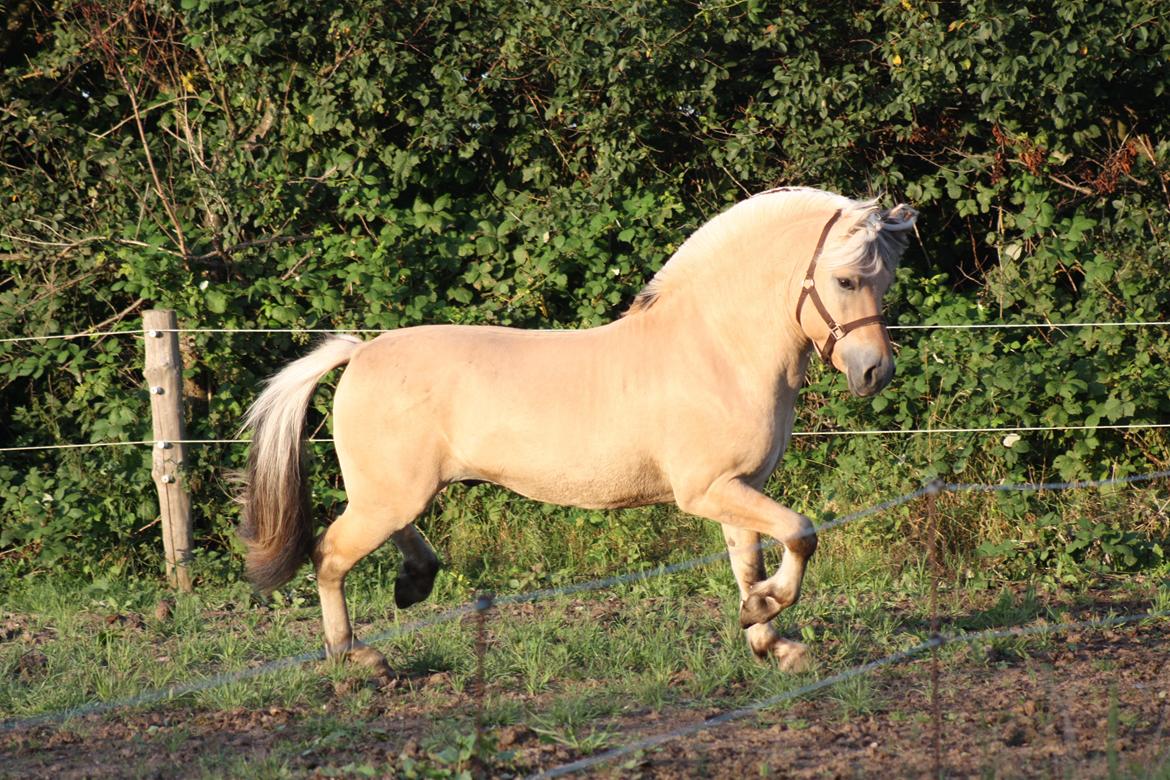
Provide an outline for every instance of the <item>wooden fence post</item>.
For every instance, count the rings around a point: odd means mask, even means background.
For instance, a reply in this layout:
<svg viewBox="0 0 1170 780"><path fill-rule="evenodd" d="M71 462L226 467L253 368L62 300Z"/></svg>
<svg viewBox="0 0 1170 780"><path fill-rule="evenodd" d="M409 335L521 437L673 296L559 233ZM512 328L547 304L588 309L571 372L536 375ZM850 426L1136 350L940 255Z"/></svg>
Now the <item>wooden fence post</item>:
<svg viewBox="0 0 1170 780"><path fill-rule="evenodd" d="M145 337L145 375L150 393L154 443L152 449L152 475L158 492L162 534L165 554L167 579L172 586L186 592L192 591L190 563L193 540L190 499L182 470L185 460L185 433L182 392L182 362L178 343L177 320L174 310L151 310L144 313L143 322Z"/></svg>

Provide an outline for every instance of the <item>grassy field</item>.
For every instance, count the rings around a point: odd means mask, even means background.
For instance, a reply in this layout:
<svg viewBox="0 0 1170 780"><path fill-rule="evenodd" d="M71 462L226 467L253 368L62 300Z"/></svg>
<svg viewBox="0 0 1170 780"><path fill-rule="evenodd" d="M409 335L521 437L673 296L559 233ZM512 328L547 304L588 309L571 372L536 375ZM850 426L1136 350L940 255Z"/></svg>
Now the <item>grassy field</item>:
<svg viewBox="0 0 1170 780"><path fill-rule="evenodd" d="M824 534L802 601L778 620L783 634L809 642L816 660L811 673L789 676L751 658L736 622L737 595L725 560L597 592L499 606L486 612L482 696L477 692L477 620L473 614L442 620L474 594L476 567L464 558L441 574L433 600L403 613L393 608L393 554L384 551L362 565L350 579L350 604L360 636L373 638L402 676L393 686L376 688L361 670L326 661L279 662L318 651L320 638L314 586L308 571L268 603L258 603L245 584L204 582L194 595L177 596L143 581L68 584L35 577L6 593L0 627L0 711L5 721L50 716L44 723L0 732L0 774L72 776L394 776L523 775L782 693L848 668L918 644L930 635L930 578L919 545L886 549L843 531ZM710 743L697 757L681 758L668 746L619 759L604 770L622 776L735 775L745 759L733 745L778 728L784 737L750 749L752 774L784 771L790 758L768 752L821 730L878 728L895 756L911 750L921 768L927 722L926 669L922 662L857 677L695 738L675 740L675 747ZM1160 754L1170 681L1153 672L1135 683L1125 677L1164 657L1170 630L1163 619L1104 632L1113 641L1066 658L1074 680L1096 679L1097 687L1078 696L1078 718L1094 716L1093 725L1057 726L1052 739L1073 767L1101 768L1118 776L1166 777ZM1166 571L1120 576L1084 576L1073 585L1026 586L972 571L972 560L949 558L938 596L944 630L970 631L1170 608ZM1070 640L1063 636L1015 637L941 648L944 678L952 681L950 712L966 717L984 711L963 694L1014 676L1063 678L1060 659ZM504 593L524 592L566 578L539 566L513 565L493 582ZM60 718L58 712L204 681L215 685L110 711ZM960 752L944 758L957 774L996 773L997 753ZM719 549L714 527L691 534L691 543L657 559L663 562ZM520 530L502 543L497 524L485 561L531 543ZM1040 768L1052 757L1026 738L1000 733L1002 752L1034 747ZM986 724L953 733L962 720L947 720L948 744L976 738ZM1020 718L1031 729L1047 710L1034 703ZM1017 683L1004 696L1007 710L1028 698ZM693 520L642 515L643 522L683 525ZM851 755L836 749L824 762ZM412 623L440 621L411 631Z"/></svg>

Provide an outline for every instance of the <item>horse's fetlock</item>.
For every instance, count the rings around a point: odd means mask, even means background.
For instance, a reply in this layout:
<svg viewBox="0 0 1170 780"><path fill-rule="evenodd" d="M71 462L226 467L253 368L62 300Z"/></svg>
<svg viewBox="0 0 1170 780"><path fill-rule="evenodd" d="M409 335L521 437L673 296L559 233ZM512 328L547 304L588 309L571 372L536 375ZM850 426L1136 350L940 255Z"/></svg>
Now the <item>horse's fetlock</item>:
<svg viewBox="0 0 1170 780"><path fill-rule="evenodd" d="M352 648L353 644L353 640L349 640L335 644L325 643L325 650L326 658L331 659L345 659Z"/></svg>

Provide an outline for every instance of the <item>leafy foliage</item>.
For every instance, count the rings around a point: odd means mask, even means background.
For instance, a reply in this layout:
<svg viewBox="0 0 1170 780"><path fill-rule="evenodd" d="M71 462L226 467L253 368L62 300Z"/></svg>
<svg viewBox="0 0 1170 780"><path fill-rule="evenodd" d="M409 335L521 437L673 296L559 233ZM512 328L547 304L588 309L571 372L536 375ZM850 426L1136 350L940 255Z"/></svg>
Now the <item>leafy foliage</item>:
<svg viewBox="0 0 1170 780"><path fill-rule="evenodd" d="M226 5L205 0L96 0L80 4L30 0L12 8L0 79L0 328L13 336L133 327L145 307L174 308L184 328L394 328L425 322L488 323L532 327L589 327L613 317L690 231L746 192L795 182L907 200L922 209L920 251L911 251L890 305L892 322L943 324L1163 319L1170 306L1167 277L1170 139L1165 110L1170 26L1158 0L1081 0L1059 3L931 2L633 3L614 8L565 2L392 4L339 0L308 6L263 0ZM815 367L798 430L1045 426L1170 420L1165 329L1089 329L900 332L899 378L872 402L845 398L841 379ZM800 439L784 463L782 491L791 502L819 511L944 474L979 480L1098 477L1167 467L1170 446L1163 432L1104 430L1022 434L1012 443L986 434ZM144 451L112 449L8 455L0 466L1 550L20 572L50 566L137 567L155 512ZM149 439L138 341L119 337L0 344L0 412L11 445ZM231 438L260 380L306 346L297 334L188 333L182 337L192 438ZM228 547L233 513L222 471L241 464L240 447L199 448L189 471L204 550ZM327 457L318 463L314 485L328 512L341 495Z"/></svg>

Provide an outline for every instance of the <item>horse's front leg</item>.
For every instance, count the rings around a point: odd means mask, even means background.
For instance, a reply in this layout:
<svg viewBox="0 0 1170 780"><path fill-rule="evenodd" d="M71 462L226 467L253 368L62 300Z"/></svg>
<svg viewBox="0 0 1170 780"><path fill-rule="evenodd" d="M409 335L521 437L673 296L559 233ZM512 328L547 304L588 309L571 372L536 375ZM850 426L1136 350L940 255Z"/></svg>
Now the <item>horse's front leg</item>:
<svg viewBox="0 0 1170 780"><path fill-rule="evenodd" d="M723 533L727 545L732 568L741 596L741 604L746 604L752 594L753 587L767 579L764 566L764 558L759 532L723 524ZM808 667L808 648L802 643L783 639L769 621L753 623L744 630L750 648L757 658L764 660L773 657L784 671L801 671Z"/></svg>
<svg viewBox="0 0 1170 780"><path fill-rule="evenodd" d="M797 670L807 666L807 652L803 644L782 640L770 625L772 619L799 599L804 571L818 544L815 529L808 518L778 504L740 479L719 480L698 494L689 496L679 503L684 510L720 522L723 526L733 567L741 592L740 624L748 633L748 639L757 655L770 654L776 657L785 669ZM759 534L771 536L784 544L785 552L780 569L771 577L764 578L763 556L759 546Z"/></svg>

